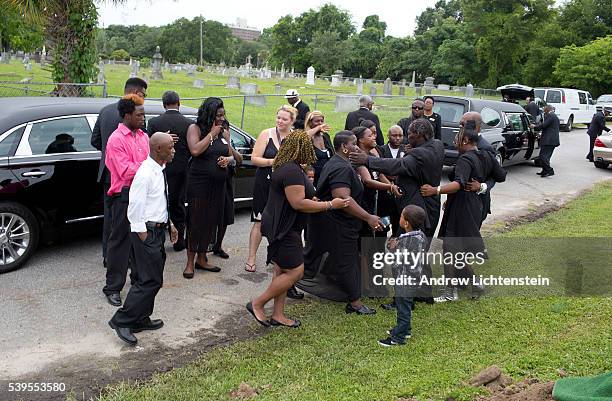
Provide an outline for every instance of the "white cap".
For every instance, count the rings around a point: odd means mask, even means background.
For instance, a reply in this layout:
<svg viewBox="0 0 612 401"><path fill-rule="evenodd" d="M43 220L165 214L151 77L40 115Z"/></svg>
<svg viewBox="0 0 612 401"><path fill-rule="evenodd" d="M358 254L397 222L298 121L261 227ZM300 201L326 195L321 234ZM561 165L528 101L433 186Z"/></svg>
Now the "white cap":
<svg viewBox="0 0 612 401"><path fill-rule="evenodd" d="M287 89L286 95L284 97L287 99L300 96L296 89L289 89L288 91Z"/></svg>

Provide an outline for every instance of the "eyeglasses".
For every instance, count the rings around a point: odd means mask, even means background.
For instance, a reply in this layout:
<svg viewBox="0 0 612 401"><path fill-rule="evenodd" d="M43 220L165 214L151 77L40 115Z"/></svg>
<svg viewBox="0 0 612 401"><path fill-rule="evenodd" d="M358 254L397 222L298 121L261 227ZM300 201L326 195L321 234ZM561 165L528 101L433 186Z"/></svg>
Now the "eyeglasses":
<svg viewBox="0 0 612 401"><path fill-rule="evenodd" d="M424 108L425 107L419 106L412 106L412 110L423 110Z"/></svg>

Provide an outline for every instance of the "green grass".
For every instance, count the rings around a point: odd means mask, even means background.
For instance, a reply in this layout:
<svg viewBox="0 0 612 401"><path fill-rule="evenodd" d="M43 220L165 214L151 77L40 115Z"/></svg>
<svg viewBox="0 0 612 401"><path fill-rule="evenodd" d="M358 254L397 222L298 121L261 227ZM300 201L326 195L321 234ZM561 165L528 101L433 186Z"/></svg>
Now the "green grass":
<svg viewBox="0 0 612 401"><path fill-rule="evenodd" d="M315 86L305 86L305 79L266 80L241 78L241 83L256 83L260 94L274 94L274 84L280 83L282 93L291 88L298 89L304 101L310 106L311 110L317 109L323 112L334 133L343 129L347 113L338 113L334 111L336 94L356 94L356 87L344 84L339 87L331 88L329 81L317 80ZM195 100L183 100L183 105L198 107L204 98L210 96L232 96L241 95L238 89L226 89L227 76L205 72L196 72L195 76L189 78L185 72L172 73L164 70L164 81L149 81L148 96L152 98L160 98L164 91L171 89L177 91L182 98L199 98ZM274 126L276 109L281 105L286 103L284 97L267 97L266 106L245 105L244 130L257 137L262 130ZM409 114L409 107L416 94L413 88L407 88L404 98L387 98L380 96L376 98L375 111L380 119L382 129L386 131L391 125ZM21 64L14 61L10 64L0 64L0 81L17 82L26 77L32 77L34 82L51 82L51 73L42 69L35 63L31 72L27 72ZM130 66L118 65L106 65L105 72L109 95L122 95L123 86L130 73ZM243 97L224 99L228 119L240 127L242 117ZM24 96L24 91L14 86L7 88L6 84L0 84L0 96ZM364 92L369 93L369 86L375 86L379 95L383 93L383 84L364 84ZM206 86L202 89L193 88L194 79L202 79L206 85L219 85L217 86ZM434 90L433 94L442 94L463 96L462 93L438 91ZM151 69L141 69L141 74L151 77ZM102 88L92 89L94 96L101 96ZM399 86L393 86L393 95L399 95ZM51 91L53 87L47 86L41 89ZM487 98L499 100L497 96ZM323 94L316 97L310 94ZM34 91L28 95L36 95Z"/></svg>
<svg viewBox="0 0 612 401"><path fill-rule="evenodd" d="M304 327L297 330L271 329L263 336L206 352L194 363L154 377L149 381L136 385L120 384L109 388L101 400L223 400L243 382L261 390L257 400L395 400L400 397L415 397L421 400L440 400L451 395L460 401L471 400L483 391L466 385L465 381L485 367L495 364L515 379L533 377L543 380L555 380L561 367L571 376L598 374L610 369L612 314L612 297L576 298L556 297L486 297L477 302L467 301L429 306L419 305L413 317L413 337L406 346L388 349L375 344L395 322L395 313L382 311L374 316L362 317L344 314L342 304L319 301L302 302L290 307L290 315L300 316ZM609 220L612 195L612 182L607 182L562 209L534 222L517 227L505 236L612 236ZM530 266L527 261L522 271L529 272Z"/></svg>

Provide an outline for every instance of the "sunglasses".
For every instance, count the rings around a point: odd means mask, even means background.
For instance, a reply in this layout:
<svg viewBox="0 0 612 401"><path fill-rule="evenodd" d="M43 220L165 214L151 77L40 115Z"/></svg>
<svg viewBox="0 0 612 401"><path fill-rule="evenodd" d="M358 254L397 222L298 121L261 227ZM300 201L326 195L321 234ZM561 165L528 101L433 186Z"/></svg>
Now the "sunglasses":
<svg viewBox="0 0 612 401"><path fill-rule="evenodd" d="M412 106L412 110L423 110L424 108L425 107L417 106Z"/></svg>

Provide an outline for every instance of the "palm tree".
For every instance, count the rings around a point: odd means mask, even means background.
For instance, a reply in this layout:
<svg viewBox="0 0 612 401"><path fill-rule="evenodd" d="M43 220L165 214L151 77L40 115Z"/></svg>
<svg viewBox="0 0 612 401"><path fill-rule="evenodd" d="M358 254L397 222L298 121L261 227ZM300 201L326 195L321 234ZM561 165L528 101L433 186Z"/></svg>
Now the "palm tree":
<svg viewBox="0 0 612 401"><path fill-rule="evenodd" d="M9 0L9 2L20 10L22 16L32 22L43 26L47 47L53 56L52 69L52 77L55 83L88 83L95 77L97 52L95 46L95 29L97 25L98 17L95 0ZM83 88L66 85L58 85L55 92L60 96L74 95L75 89L79 94L83 94ZM121 3L125 0L109 0L115 3Z"/></svg>

